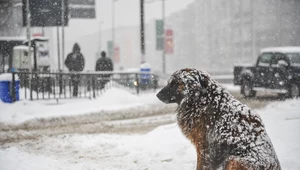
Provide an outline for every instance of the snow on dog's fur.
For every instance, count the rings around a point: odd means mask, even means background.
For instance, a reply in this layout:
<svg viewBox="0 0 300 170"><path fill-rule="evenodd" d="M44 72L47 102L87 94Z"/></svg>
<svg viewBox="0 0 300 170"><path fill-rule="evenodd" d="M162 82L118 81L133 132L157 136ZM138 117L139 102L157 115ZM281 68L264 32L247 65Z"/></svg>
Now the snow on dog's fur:
<svg viewBox="0 0 300 170"><path fill-rule="evenodd" d="M167 85L156 95L160 100L166 103L178 103L177 114L177 118L178 124L185 136L195 145L197 153L197 170L213 170L217 169L236 170L277 170L281 169L275 151L260 117L248 107L237 100L225 90L214 80L206 73L194 69L187 68L176 71L170 78Z"/></svg>

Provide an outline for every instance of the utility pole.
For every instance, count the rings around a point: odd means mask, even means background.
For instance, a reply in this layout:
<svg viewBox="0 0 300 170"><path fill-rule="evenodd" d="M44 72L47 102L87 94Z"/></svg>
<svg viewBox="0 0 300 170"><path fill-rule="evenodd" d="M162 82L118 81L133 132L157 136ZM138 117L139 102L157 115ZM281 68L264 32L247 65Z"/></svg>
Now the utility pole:
<svg viewBox="0 0 300 170"><path fill-rule="evenodd" d="M162 37L163 41L162 57L162 64L163 66L162 65L163 70L163 74L167 73L166 72L166 63L165 48L165 0L162 0L162 15L163 31Z"/></svg>
<svg viewBox="0 0 300 170"><path fill-rule="evenodd" d="M252 17L251 15L252 19L251 17L252 23L252 58L256 58L256 31L255 27L256 29L255 25L256 27L255 22L255 10L254 3L255 2L251 1L251 9ZM280 24L280 19L278 23ZM279 7L278 9L280 9Z"/></svg>
<svg viewBox="0 0 300 170"><path fill-rule="evenodd" d="M29 5L29 0L27 0L26 3L26 7L27 23L27 28L26 26L27 32L28 48L29 66L30 64L29 71L31 73L30 78L29 84L30 94L30 100L32 100L32 81L33 77L32 68L32 59L31 55L32 57L31 50L31 33L30 26L31 28L30 24L31 20L30 19L31 17Z"/></svg>
<svg viewBox="0 0 300 170"><path fill-rule="evenodd" d="M65 20L65 0L62 0L61 3L61 17L62 33L62 63L64 63L65 59L65 36L64 32ZM60 73L59 78L59 96L61 95L63 91L62 88L62 76ZM59 72L63 72L64 70L64 64L62 64L62 70L60 70L60 65L59 68Z"/></svg>
<svg viewBox="0 0 300 170"><path fill-rule="evenodd" d="M61 66L60 51L60 43L59 32L59 28L57 25L57 50L58 64L58 71L61 71Z"/></svg>
<svg viewBox="0 0 300 170"><path fill-rule="evenodd" d="M144 0L140 0L140 17L141 23L140 28L141 44L141 62L144 63L145 61L145 41L144 26Z"/></svg>
<svg viewBox="0 0 300 170"><path fill-rule="evenodd" d="M65 21L64 23L65 19L65 1L63 0L62 1L61 7L62 6L61 18L62 22L61 20L62 24L62 60L64 63L65 59L65 53L64 55L65 51L65 38L64 29ZM62 70L64 70L64 64L62 64Z"/></svg>

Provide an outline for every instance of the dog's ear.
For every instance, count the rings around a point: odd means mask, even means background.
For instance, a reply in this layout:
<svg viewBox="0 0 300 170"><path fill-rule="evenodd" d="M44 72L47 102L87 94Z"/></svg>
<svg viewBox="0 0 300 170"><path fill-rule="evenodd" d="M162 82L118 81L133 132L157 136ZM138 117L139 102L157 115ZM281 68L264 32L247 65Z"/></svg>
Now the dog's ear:
<svg viewBox="0 0 300 170"><path fill-rule="evenodd" d="M203 88L207 88L209 85L209 79L210 79L208 74L204 73L200 73L200 78L199 79L200 83Z"/></svg>
<svg viewBox="0 0 300 170"><path fill-rule="evenodd" d="M198 70L194 69L187 68L179 71L175 74L182 83L184 86L184 94L188 94L192 95L196 93L201 89L200 76L200 72Z"/></svg>
<svg viewBox="0 0 300 170"><path fill-rule="evenodd" d="M207 93L207 90L210 85L211 81L209 74L205 72L200 71L196 69L184 69L182 73L182 77L185 84L187 88L186 87L186 92L187 94L199 96L203 95Z"/></svg>

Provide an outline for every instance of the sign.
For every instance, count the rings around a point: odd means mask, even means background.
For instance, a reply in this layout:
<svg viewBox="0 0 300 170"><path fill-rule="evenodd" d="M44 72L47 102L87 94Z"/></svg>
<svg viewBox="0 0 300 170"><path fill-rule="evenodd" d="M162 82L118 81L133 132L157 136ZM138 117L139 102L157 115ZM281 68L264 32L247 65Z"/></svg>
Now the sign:
<svg viewBox="0 0 300 170"><path fill-rule="evenodd" d="M119 47L115 47L114 50L114 61L113 59L114 63L119 63L120 61L120 48Z"/></svg>
<svg viewBox="0 0 300 170"><path fill-rule="evenodd" d="M107 43L107 47L108 57L113 58L113 55L112 57L113 53L113 45L112 41L108 41Z"/></svg>
<svg viewBox="0 0 300 170"><path fill-rule="evenodd" d="M147 73L145 74L141 74L141 79L140 83L144 85L147 85L148 83L148 86L151 80L151 73L150 75L151 71L151 65L148 63L144 63L142 64L141 64L140 68L140 72L143 73Z"/></svg>
<svg viewBox="0 0 300 170"><path fill-rule="evenodd" d="M35 33L31 35L34 37L42 37L44 35L41 33Z"/></svg>
<svg viewBox="0 0 300 170"><path fill-rule="evenodd" d="M156 20L156 50L163 50L164 46L163 37L164 29L163 31L164 27L164 24L162 20Z"/></svg>
<svg viewBox="0 0 300 170"><path fill-rule="evenodd" d="M29 0L29 6L31 17L30 22L31 20L30 25L33 27L41 27L58 26L62 26L62 0ZM23 17L23 26L27 26L27 9L26 11L27 4L27 0L22 0L23 6L22 5ZM68 0L64 0L64 25L67 26L68 24Z"/></svg>
<svg viewBox="0 0 300 170"><path fill-rule="evenodd" d="M167 29L165 33L165 53L168 54L172 54L174 49L173 36L173 30L169 29Z"/></svg>
<svg viewBox="0 0 300 170"><path fill-rule="evenodd" d="M96 0L69 0L69 5L70 17L73 18L83 18L87 19L92 18L96 18L95 1Z"/></svg>
<svg viewBox="0 0 300 170"><path fill-rule="evenodd" d="M79 18L83 19L83 18L85 19L96 18L96 15L95 8L71 8L69 9L70 11L70 17L73 18Z"/></svg>

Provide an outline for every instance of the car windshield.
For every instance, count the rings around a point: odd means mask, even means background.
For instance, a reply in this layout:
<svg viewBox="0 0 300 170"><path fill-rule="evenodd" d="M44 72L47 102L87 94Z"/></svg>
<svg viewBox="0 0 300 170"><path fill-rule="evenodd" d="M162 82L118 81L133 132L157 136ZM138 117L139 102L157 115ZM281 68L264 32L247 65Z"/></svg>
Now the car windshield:
<svg viewBox="0 0 300 170"><path fill-rule="evenodd" d="M295 65L300 66L300 53L288 53L285 55L287 55L291 62L291 65Z"/></svg>

